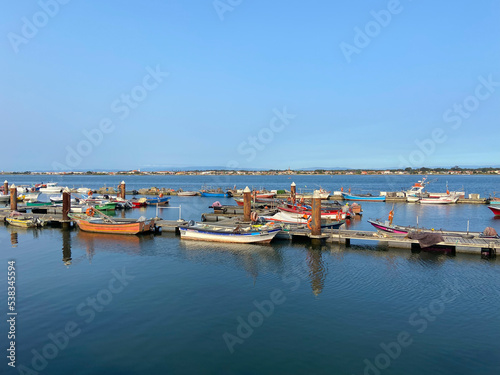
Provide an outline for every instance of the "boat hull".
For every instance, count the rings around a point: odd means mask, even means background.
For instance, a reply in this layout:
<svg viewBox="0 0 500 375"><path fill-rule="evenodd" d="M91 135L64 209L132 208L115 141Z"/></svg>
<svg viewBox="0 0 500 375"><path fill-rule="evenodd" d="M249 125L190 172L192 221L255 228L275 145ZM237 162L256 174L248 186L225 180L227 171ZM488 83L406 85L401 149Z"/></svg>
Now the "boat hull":
<svg viewBox="0 0 500 375"><path fill-rule="evenodd" d="M6 218L6 220L9 224L14 226L28 228L37 226L37 223L32 219L22 219L10 218Z"/></svg>
<svg viewBox="0 0 500 375"><path fill-rule="evenodd" d="M496 217L500 217L500 205L499 207L493 206L488 206L488 208L492 211L495 216Z"/></svg>
<svg viewBox="0 0 500 375"><path fill-rule="evenodd" d="M357 196L342 192L342 195L345 200L356 201L373 201L382 202L386 200L386 196Z"/></svg>
<svg viewBox="0 0 500 375"><path fill-rule="evenodd" d="M148 205L157 205L155 204L161 205L165 205L169 203L170 197L158 197L154 198L147 198L146 203Z"/></svg>
<svg viewBox="0 0 500 375"><path fill-rule="evenodd" d="M195 196L199 193L196 191L184 191L183 192L179 192L178 191L177 196Z"/></svg>
<svg viewBox="0 0 500 375"><path fill-rule="evenodd" d="M201 192L201 196L204 197L228 197L229 195L225 193L215 193L205 192Z"/></svg>
<svg viewBox="0 0 500 375"><path fill-rule="evenodd" d="M396 226L386 225L380 222L371 220L367 221L378 230L381 231L389 233L402 234L406 234L410 231L405 228L401 228Z"/></svg>
<svg viewBox="0 0 500 375"><path fill-rule="evenodd" d="M148 232L154 229L154 221L152 220L148 222L122 223L100 223L90 222L83 220L75 220L79 228L83 231L97 233L116 234L133 235L145 232Z"/></svg>
<svg viewBox="0 0 500 375"><path fill-rule="evenodd" d="M212 231L204 231L204 230L186 227L187 228L180 228L181 239L215 242L236 243L269 243L276 236L280 229L275 229L264 232L236 233L219 233Z"/></svg>
<svg viewBox="0 0 500 375"><path fill-rule="evenodd" d="M432 198L428 197L430 198L421 198L419 202L421 203L419 204L452 204L457 202L458 201L458 197L446 197Z"/></svg>

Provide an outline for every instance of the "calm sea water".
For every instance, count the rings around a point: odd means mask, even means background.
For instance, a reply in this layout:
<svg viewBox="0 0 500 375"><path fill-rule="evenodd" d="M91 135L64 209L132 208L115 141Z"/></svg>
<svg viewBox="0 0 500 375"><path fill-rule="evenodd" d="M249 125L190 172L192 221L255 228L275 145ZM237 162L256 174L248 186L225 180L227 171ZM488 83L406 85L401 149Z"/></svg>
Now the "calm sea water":
<svg viewBox="0 0 500 375"><path fill-rule="evenodd" d="M500 298L500 268L497 260L484 260L476 255L445 255L394 249L388 250L364 243L347 248L336 245L313 246L307 243L276 242L268 246L215 244L180 241L175 235L111 236L49 228L37 230L0 226L0 276L5 285L0 300L5 322L7 318L7 260L16 260L16 369L8 368L5 356L0 366L5 374L28 373L28 369L44 374L357 374L497 374L500 370L498 350ZM489 225L500 231L499 223L484 205L458 205L438 207L403 204L396 206L396 222L415 225L417 215L420 224L429 227L465 230L469 219L471 230L482 230ZM151 186L198 189L204 184L222 186L288 188L291 181L288 177L239 176L219 183L209 176L175 177L126 177L127 190ZM415 180L412 176L384 177L376 176L360 177L292 176L299 188L312 189L319 186L337 191L341 186L374 191L407 189ZM499 178L446 176L433 183L437 191L445 191L447 179L450 190L464 187L466 191L486 195L495 191ZM172 197L171 206L181 206L183 218L197 220L214 200L209 198ZM100 176L53 179L63 185L92 187L115 186L122 180ZM385 218L392 205L383 203L364 203L364 217L350 223L352 228L369 229L366 218ZM155 216L155 208L127 211L127 217ZM6 354L8 346L7 326L3 323L0 335L0 348ZM41 182L29 176L7 176L15 184ZM160 217L175 219L179 214L178 209L161 209Z"/></svg>

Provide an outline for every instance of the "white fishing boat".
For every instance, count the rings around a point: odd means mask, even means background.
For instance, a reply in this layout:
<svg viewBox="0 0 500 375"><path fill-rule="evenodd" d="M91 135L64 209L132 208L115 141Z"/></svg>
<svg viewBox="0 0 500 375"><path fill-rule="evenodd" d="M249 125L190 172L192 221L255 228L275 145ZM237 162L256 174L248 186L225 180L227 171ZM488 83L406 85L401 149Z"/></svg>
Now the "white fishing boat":
<svg viewBox="0 0 500 375"><path fill-rule="evenodd" d="M24 202L36 202L41 194L40 192L29 192L31 193L27 193L21 196Z"/></svg>
<svg viewBox="0 0 500 375"><path fill-rule="evenodd" d="M424 177L413 185L409 190L405 191L406 198L407 202L412 203L416 203L420 201L420 199L428 197L428 194L424 192L424 187L428 184L426 181L426 177Z"/></svg>
<svg viewBox="0 0 500 375"><path fill-rule="evenodd" d="M49 197L49 200L53 203L62 203L63 201L63 195L61 194L59 195L53 195ZM70 201L72 203L70 204L75 204L79 202L77 199L72 197Z"/></svg>
<svg viewBox="0 0 500 375"><path fill-rule="evenodd" d="M58 184L54 182L50 182L52 183L47 183L45 187L42 187L38 190L42 193L47 194L54 194L61 193L63 189L62 187L56 185Z"/></svg>
<svg viewBox="0 0 500 375"><path fill-rule="evenodd" d="M179 227L180 231L181 239L216 242L237 243L269 243L277 234L282 229L265 226L255 228L248 225L224 226L201 223L196 223L190 222L189 226L183 226Z"/></svg>
<svg viewBox="0 0 500 375"><path fill-rule="evenodd" d="M199 193L196 191L178 191L177 194L179 196L195 196Z"/></svg>
<svg viewBox="0 0 500 375"><path fill-rule="evenodd" d="M457 202L460 196L456 193L449 193L451 194L440 196L435 198L429 197L420 199L420 204L452 204Z"/></svg>
<svg viewBox="0 0 500 375"><path fill-rule="evenodd" d="M330 195L331 191L327 191L322 188L316 191L319 191L320 199L328 199L328 198ZM297 193L296 196L297 199L302 199L300 198L307 199L312 199L313 196L313 192L309 193Z"/></svg>
<svg viewBox="0 0 500 375"><path fill-rule="evenodd" d="M76 189L77 193L82 194L88 194L91 189L83 187L81 187Z"/></svg>
<svg viewBox="0 0 500 375"><path fill-rule="evenodd" d="M4 194L0 193L0 204L7 204L10 200L10 195L8 194Z"/></svg>

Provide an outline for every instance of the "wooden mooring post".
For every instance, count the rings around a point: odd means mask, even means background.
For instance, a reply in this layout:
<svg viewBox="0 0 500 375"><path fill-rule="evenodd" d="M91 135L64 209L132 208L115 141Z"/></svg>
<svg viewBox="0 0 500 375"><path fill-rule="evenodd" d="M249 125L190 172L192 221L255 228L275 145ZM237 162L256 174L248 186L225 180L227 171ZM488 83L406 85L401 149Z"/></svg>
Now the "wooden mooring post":
<svg viewBox="0 0 500 375"><path fill-rule="evenodd" d="M123 199L125 199L126 194L126 190L125 187L126 189L125 181L122 181L120 185L120 197Z"/></svg>
<svg viewBox="0 0 500 375"><path fill-rule="evenodd" d="M244 221L246 222L250 222L251 220L251 192L248 186L244 189L243 193L244 203Z"/></svg>
<svg viewBox="0 0 500 375"><path fill-rule="evenodd" d="M294 205L295 205L296 199L296 186L295 182L292 182L291 187L291 204Z"/></svg>
<svg viewBox="0 0 500 375"><path fill-rule="evenodd" d="M70 211L71 205L71 194L69 189L65 188L62 193L63 199L62 198L63 202L62 201L63 206L62 211L62 219L63 221L67 221L69 220L69 216L68 215Z"/></svg>
<svg viewBox="0 0 500 375"><path fill-rule="evenodd" d="M13 185L12 183L10 190L10 209L13 211L17 211L17 188L14 183Z"/></svg>
<svg viewBox="0 0 500 375"><path fill-rule="evenodd" d="M312 216L311 231L311 235L316 236L320 236L321 234L321 198L320 194L318 190L315 190L313 194L312 203Z"/></svg>
<svg viewBox="0 0 500 375"><path fill-rule="evenodd" d="M5 195L9 194L8 186L8 182L6 179L4 182L4 193Z"/></svg>

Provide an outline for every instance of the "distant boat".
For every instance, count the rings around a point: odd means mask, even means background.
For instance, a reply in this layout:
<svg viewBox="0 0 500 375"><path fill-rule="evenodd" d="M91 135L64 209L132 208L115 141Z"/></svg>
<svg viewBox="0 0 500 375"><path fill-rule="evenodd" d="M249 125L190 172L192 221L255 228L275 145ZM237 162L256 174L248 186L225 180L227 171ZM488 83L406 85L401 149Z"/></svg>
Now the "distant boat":
<svg viewBox="0 0 500 375"><path fill-rule="evenodd" d="M200 190L201 196L204 197L232 197L232 195L233 195L231 191L226 191L226 192L221 188L212 189L210 188L205 187Z"/></svg>
<svg viewBox="0 0 500 375"><path fill-rule="evenodd" d="M383 201L387 200L385 196L373 196L372 194L368 194L352 195L348 193L341 192L342 195L345 200L360 201Z"/></svg>
<svg viewBox="0 0 500 375"><path fill-rule="evenodd" d="M48 194L52 194L61 193L63 189L62 187L56 185L58 184L54 182L51 183L47 183L46 186L40 188L39 190L41 193Z"/></svg>
<svg viewBox="0 0 500 375"><path fill-rule="evenodd" d="M31 193L27 193L22 196L23 200L23 201L28 202L36 202L38 199L41 193L39 192L29 192Z"/></svg>
<svg viewBox="0 0 500 375"><path fill-rule="evenodd" d="M437 197L433 197L421 198L419 202L421 203L419 204L450 204L455 203L459 200L459 195L455 193L450 193L450 194Z"/></svg>
<svg viewBox="0 0 500 375"><path fill-rule="evenodd" d="M242 243L269 243L277 234L282 228L273 228L261 227L257 229L248 226L242 227L238 225L229 227L200 223L196 224L192 223L190 225L179 227L180 231L181 239L190 240L208 241L213 242Z"/></svg>
<svg viewBox="0 0 500 375"><path fill-rule="evenodd" d="M178 194L176 195L181 196L195 196L199 193L196 191L180 191L176 193Z"/></svg>
<svg viewBox="0 0 500 375"><path fill-rule="evenodd" d="M331 191L327 191L322 188L321 187L318 191L321 199L328 199L331 193ZM312 199L313 195L313 193L297 193L296 196L297 199L302 199L300 198L308 199Z"/></svg>
<svg viewBox="0 0 500 375"><path fill-rule="evenodd" d="M159 196L158 197L148 198L146 198L146 204L149 205L153 205L157 204L160 205L164 205L168 204L171 197L167 197Z"/></svg>

